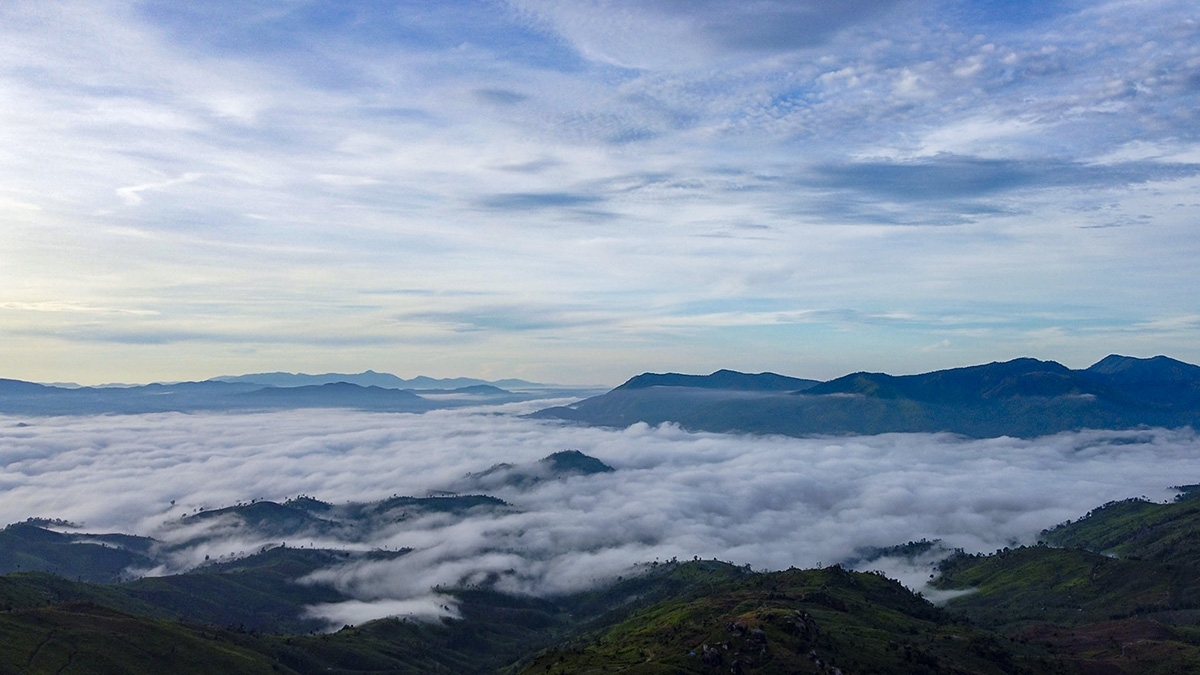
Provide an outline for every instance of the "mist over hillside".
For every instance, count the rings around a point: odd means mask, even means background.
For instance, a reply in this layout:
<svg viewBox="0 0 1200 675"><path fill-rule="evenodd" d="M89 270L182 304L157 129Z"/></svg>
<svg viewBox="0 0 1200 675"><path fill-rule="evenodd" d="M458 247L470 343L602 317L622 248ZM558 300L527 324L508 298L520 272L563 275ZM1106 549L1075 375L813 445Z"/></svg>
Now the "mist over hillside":
<svg viewBox="0 0 1200 675"><path fill-rule="evenodd" d="M94 533L121 532L177 544L168 571L279 545L357 551L410 549L395 559L358 559L311 572L310 581L335 589L348 600L325 613L346 622L452 605L432 598L433 588L484 582L502 591L539 594L585 589L627 573L637 562L698 557L737 561L761 569L785 569L861 559L863 551L927 537L973 552L1033 541L1039 531L1109 500L1143 495L1166 500L1170 486L1200 477L1200 441L1191 429L1069 432L1036 439L1004 438L973 440L946 434L893 434L810 439L685 432L676 426L636 424L621 430L577 426L527 418L537 401L495 407L435 410L420 414L316 409L250 413L168 413L115 416L0 417L0 442L4 459L0 521L16 522L35 517L63 519ZM507 506L463 515L433 513L401 519L375 530L282 532L230 525L215 509L264 500L280 504L304 495L333 505L461 493L481 492ZM549 472L540 460L571 449L614 469ZM878 560L872 563L918 586L929 571Z"/></svg>

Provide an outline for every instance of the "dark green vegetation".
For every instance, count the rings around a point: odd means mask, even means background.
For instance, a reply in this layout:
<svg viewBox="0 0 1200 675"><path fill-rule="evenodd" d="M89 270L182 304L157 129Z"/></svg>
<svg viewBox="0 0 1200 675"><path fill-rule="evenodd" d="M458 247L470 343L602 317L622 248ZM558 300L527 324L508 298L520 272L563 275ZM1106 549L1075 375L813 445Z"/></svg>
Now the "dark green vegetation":
<svg viewBox="0 0 1200 675"><path fill-rule="evenodd" d="M21 577L55 602L88 602L163 619L183 619L204 624L275 633L305 633L326 628L325 621L305 615L309 606L351 599L328 585L296 582L314 572L355 563L403 556L409 551L348 551L289 547L278 540L332 536L348 542L368 540L376 530L407 520L428 517L466 519L506 511L512 508L499 499L481 494L426 497L397 496L376 502L331 504L303 496L281 503L258 501L190 514L177 521L192 534L188 539L167 544L150 538L116 534L74 533L64 524L33 520L0 529L0 573L47 573ZM177 574L141 577L139 573L166 565L180 567L174 558L194 547L217 541L243 531L247 540L276 541L248 554L234 551Z"/></svg>
<svg viewBox="0 0 1200 675"><path fill-rule="evenodd" d="M746 375L722 371L706 376L644 374L605 394L565 407L550 408L536 413L536 417L570 420L593 425L623 427L640 421L653 425L672 421L691 431L768 433L798 436L830 434L874 434L892 432L951 432L979 438L1005 436L1031 437L1084 428L1126 429L1144 426L1181 427L1200 423L1200 368L1162 356L1142 359L1113 355L1084 370L1072 370L1055 362L1026 359L905 376L860 372L819 384L770 374Z"/></svg>
<svg viewBox="0 0 1200 675"><path fill-rule="evenodd" d="M598 473L610 473L616 470L602 461L576 450L567 450L554 453L538 462L545 465L552 474L557 476L566 475L590 475Z"/></svg>
<svg viewBox="0 0 1200 675"><path fill-rule="evenodd" d="M509 507L504 501L491 496L474 494L459 494L427 497L396 496L376 502L352 502L335 505L308 497L299 497L280 503L265 500L199 512L180 519L184 526L210 521L226 530L230 528L246 530L258 538L293 539L301 537L335 537L341 541L352 542L366 541L376 532L393 524L434 514L447 514L462 518L506 511ZM188 547L208 537L201 532L173 548ZM218 536L226 536L227 532L218 532Z"/></svg>
<svg viewBox="0 0 1200 675"><path fill-rule="evenodd" d="M132 567L149 568L155 565L149 553L153 543L150 539L118 534L90 535L69 535L45 529L46 522L32 520L11 525L0 531L0 572L33 571L49 572L68 579L104 583L115 582L127 575L126 570Z"/></svg>
<svg viewBox="0 0 1200 675"><path fill-rule="evenodd" d="M212 617L211 608L182 606L183 618L164 620L160 598L151 597L139 606L120 589L68 582L46 575L23 574L0 578L0 672L59 672L58 668L75 658L75 667L60 672L119 672L127 673L218 672L187 664L228 663L226 672L291 672L458 673L493 672L546 645L568 624L560 607L549 602L476 590L447 593L447 602L457 601L462 620L429 623L391 619L345 628L334 634L267 634L241 624L225 625L203 621L206 616ZM224 587L215 576L197 574L191 583L212 593L211 606L219 601L238 602L240 591ZM97 663L121 664L108 670L95 668ZM230 663L230 654L241 661Z"/></svg>
<svg viewBox="0 0 1200 675"><path fill-rule="evenodd" d="M305 616L306 608L315 604L345 601L348 597L326 585L296 583L300 579L316 570L365 559L404 555L403 551L362 553L278 547L236 560L204 565L185 573L142 578L118 583L90 583L74 581L42 572L15 573L0 577L0 609L14 602L21 607L21 598L31 595L53 603L86 602L162 619L185 619L193 622L242 630L281 633L306 633L326 628L325 622Z"/></svg>
<svg viewBox="0 0 1200 675"><path fill-rule="evenodd" d="M1105 504L1078 520L1044 531L1042 545L1002 550L988 556L955 555L943 562L939 587L947 589L973 589L971 593L950 600L946 606L979 624L1025 643L1040 643L1075 663L1113 673L1198 672L1200 664L1200 502L1191 491L1184 491L1175 503L1161 504L1138 499Z"/></svg>
<svg viewBox="0 0 1200 675"><path fill-rule="evenodd" d="M306 673L835 673L1200 673L1200 545L1193 534L1200 528L1200 499L1185 488L1179 500L1166 505L1137 500L1112 503L1043 533L1043 544L982 555L957 554L943 562L939 588L970 590L939 608L881 575L831 568L764 573L711 560L647 565L641 574L586 593L542 599L514 596L483 587L443 590L447 604L456 606L460 619L424 622L388 618L318 636L300 612L302 606L345 599L329 587L293 583L296 578L354 555L401 556L406 552L350 553L277 547L247 557L205 565L186 574L111 584L82 583L43 573L0 575L0 672L153 672ZM283 505L233 507L247 513L325 512L339 508L304 496ZM12 526L14 541L66 546L61 539L33 536L37 522ZM925 554L937 543L924 541L898 546L893 553ZM484 506L447 499L435 505L447 512ZM373 506L388 511L414 498L395 498ZM590 465L571 453L560 461Z"/></svg>
<svg viewBox="0 0 1200 675"><path fill-rule="evenodd" d="M541 481L563 479L571 476L600 474L615 472L614 468L595 458L576 450L567 450L554 453L532 464L518 465L507 463L496 464L484 471L471 473L447 487L454 493L493 490L501 486L528 487Z"/></svg>
<svg viewBox="0 0 1200 675"><path fill-rule="evenodd" d="M698 580L692 587L639 611L572 644L543 653L521 672L526 674L619 672L645 674L730 673L1027 673L1056 672L1042 649L1012 644L957 620L882 575L846 571L837 566L824 569L724 576L712 569L715 563L693 562L675 568L670 573Z"/></svg>
<svg viewBox="0 0 1200 675"><path fill-rule="evenodd" d="M229 538L231 532L245 532L248 538L261 541L273 541L264 551L288 539L334 537L343 542L365 542L377 531L400 522L435 515L444 515L462 519L509 511L511 507L499 498L476 494L452 495L425 497L397 496L374 502L351 502L337 505L302 496L280 503L264 500L197 512L183 516L173 524L190 530L188 538L167 544L149 538L120 534L71 533L71 526L32 519L0 529L0 573L27 571L49 572L69 579L109 583L130 577L126 570L147 570L168 563L172 555L207 541Z"/></svg>
<svg viewBox="0 0 1200 675"><path fill-rule="evenodd" d="M656 565L643 574L596 591L542 600L475 589L448 592L461 613L461 620L424 623L387 618L327 635L266 635L237 626L225 627L152 618L131 605L119 610L109 587L68 582L46 575L9 575L0 579L0 672L204 672L203 663L219 664L227 672L363 673L630 672L696 673L737 672L754 673L843 672L954 673L1052 672L1040 647L1019 647L958 621L881 575L838 569L758 573L713 560Z"/></svg>
<svg viewBox="0 0 1200 675"><path fill-rule="evenodd" d="M15 609L0 614L0 673L54 673L64 675L106 673L177 673L181 674L238 673L251 674L280 672L267 654L245 644L252 641L228 631L192 627L127 614L89 603L63 603L44 607Z"/></svg>

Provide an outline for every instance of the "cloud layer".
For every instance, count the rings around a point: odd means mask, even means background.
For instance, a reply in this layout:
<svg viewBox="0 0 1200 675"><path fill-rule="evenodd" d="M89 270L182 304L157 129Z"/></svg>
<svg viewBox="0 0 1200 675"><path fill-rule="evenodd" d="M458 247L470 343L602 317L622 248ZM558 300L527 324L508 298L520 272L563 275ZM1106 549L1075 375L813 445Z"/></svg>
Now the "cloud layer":
<svg viewBox="0 0 1200 675"><path fill-rule="evenodd" d="M0 370L12 378L93 382L201 378L230 372L364 370L612 384L643 370L706 372L723 367L825 378L860 369L912 372L1032 354L1081 367L1113 351L1197 360L1196 223L1200 162L1196 95L1200 88L1200 26L1187 2L1006 3L754 1L745 3L605 0L438 3L397 1L350 6L329 0L289 0L262 6L224 0L189 6L163 0L97 0L84 7L12 0L0 12L0 254Z"/></svg>
<svg viewBox="0 0 1200 675"><path fill-rule="evenodd" d="M257 498L281 500L303 494L336 503L428 494L499 462L531 463L561 449L578 449L615 467L615 472L497 487L491 492L514 507L459 516L434 513L379 530L370 541L288 540L288 546L413 549L409 555L357 562L315 573L310 582L334 584L355 599L352 605L313 608L314 613L344 624L404 607L423 615L452 614L454 608L430 593L438 585L488 583L510 591L542 594L580 589L627 572L634 563L673 558L714 557L763 569L813 566L855 559L865 549L929 537L975 552L1034 541L1039 531L1108 501L1141 495L1165 500L1171 485L1195 482L1200 473L1200 441L1192 431L1078 432L1031 440L969 440L943 435L908 434L816 439L698 434L639 425L620 431L554 425L519 418L519 405L500 415L481 410L436 411L422 415L310 411L257 414L175 414L26 420L0 419L0 521L11 522L34 516L63 518L84 524L88 531L126 531L176 541L196 534L178 530L179 515ZM280 543L239 531L216 537L179 558L181 565ZM896 568L912 582L928 572Z"/></svg>

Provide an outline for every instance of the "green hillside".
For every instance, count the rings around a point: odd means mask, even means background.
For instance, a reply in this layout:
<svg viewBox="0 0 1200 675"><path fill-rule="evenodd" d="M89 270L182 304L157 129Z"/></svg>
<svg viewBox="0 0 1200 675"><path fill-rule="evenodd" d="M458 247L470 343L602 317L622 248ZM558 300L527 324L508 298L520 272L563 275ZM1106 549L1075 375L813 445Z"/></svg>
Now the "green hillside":
<svg viewBox="0 0 1200 675"><path fill-rule="evenodd" d="M1044 543L981 555L956 554L942 562L938 589L958 593L939 608L880 574L848 571L840 567L765 573L716 561L653 563L627 578L590 591L551 598L516 596L481 587L442 590L462 618L438 621L384 619L322 635L312 632L321 625L302 614L308 605L349 599L328 587L294 584L294 579L354 556L404 556L405 551L360 553L274 547L243 558L208 564L185 574L116 583L87 583L37 571L0 575L0 673L394 673L398 674L703 673L1002 673L1123 674L1200 672L1200 549L1193 534L1200 530L1200 501L1185 487L1180 499L1167 505L1137 500L1110 503L1043 533ZM50 557L62 541L20 528L6 542L23 542Z"/></svg>
<svg viewBox="0 0 1200 675"><path fill-rule="evenodd" d="M65 578L102 583L114 582L122 578L127 568L134 567L150 568L155 562L148 556L151 540L127 535L90 535L74 536L53 531L44 527L42 523L32 520L13 524L0 529L0 571L48 572Z"/></svg>
<svg viewBox="0 0 1200 675"><path fill-rule="evenodd" d="M627 619L566 646L543 653L520 672L531 675L545 673L606 673L668 674L705 673L992 673L1055 672L1037 647L1019 647L962 623L902 587L899 583L876 574L847 571L835 566L823 569L752 574L711 584L702 584L636 612ZM681 565L673 574L689 575L708 563L694 562Z"/></svg>
<svg viewBox="0 0 1200 675"><path fill-rule="evenodd" d="M1043 545L1002 550L987 556L957 555L943 562L938 587L971 591L947 602L946 609L1019 641L1041 643L1072 663L1108 668L1112 673L1200 672L1200 548L1195 535L1200 529L1200 502L1186 492L1175 503L1161 504L1138 499L1106 504L1083 517L1043 532Z"/></svg>
<svg viewBox="0 0 1200 675"><path fill-rule="evenodd" d="M1164 504L1135 499L1109 503L1097 508L1079 520L1065 523L1043 533L1042 537L1046 542L1055 546L1080 548L1109 555L1188 565L1200 562L1200 541L1196 537L1196 527L1200 519L1200 494L1195 486L1179 486L1180 493L1174 502Z"/></svg>
<svg viewBox="0 0 1200 675"><path fill-rule="evenodd" d="M276 663L255 640L223 630L198 628L128 614L90 603L70 602L39 607L0 612L0 673L15 673L76 675L158 673L186 674L235 673L246 675L294 672Z"/></svg>

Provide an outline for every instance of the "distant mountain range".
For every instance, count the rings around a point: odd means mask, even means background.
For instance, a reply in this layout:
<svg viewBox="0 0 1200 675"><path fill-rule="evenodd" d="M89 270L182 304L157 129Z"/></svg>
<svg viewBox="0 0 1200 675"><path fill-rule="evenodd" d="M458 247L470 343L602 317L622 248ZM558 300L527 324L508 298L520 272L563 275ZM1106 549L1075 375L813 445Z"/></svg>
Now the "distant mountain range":
<svg viewBox="0 0 1200 675"><path fill-rule="evenodd" d="M640 422L649 424L676 423L687 430L800 436L917 432L949 432L977 438L1005 436L1030 437L1086 428L1111 429L1196 426L1200 419L1200 367L1163 356L1140 358L1112 355L1086 369L1074 370L1055 362L1027 358L905 376L860 372L823 382L768 373L748 374L723 369L708 375L644 373L599 396L597 390L559 388L520 380L485 381L468 378L438 379L419 377L407 380L386 373L330 374L317 375L270 373L220 377L205 381L116 387L67 387L0 378L0 414L46 415L344 408L372 411L419 412L448 407L591 396L570 405L542 409L531 417L621 428Z"/></svg>
<svg viewBox="0 0 1200 675"><path fill-rule="evenodd" d="M267 384L253 379L260 376L250 375L222 380L112 387L74 387L46 385L12 379L0 379L0 414L35 415L122 414L165 412L280 410L302 408L339 408L393 412L423 412L434 409L467 405L496 404L530 400L584 395L587 390L544 388L528 383L530 388L516 392L470 379L440 380L417 378L408 382L442 383L475 382L457 388L403 389L340 380L302 385L310 378L333 378L337 376L292 376L263 379L287 384ZM395 377L375 374L380 382Z"/></svg>
<svg viewBox="0 0 1200 675"><path fill-rule="evenodd" d="M347 383L367 387L373 386L382 388L422 390L451 390L484 385L505 389L545 389L548 385L517 379L505 379L493 381L462 377L456 378L432 378L421 375L411 379L404 379L392 374L368 370L356 374L336 373L314 374L276 372L214 377L209 380L230 383L246 383L274 387L294 387L320 385L336 383Z"/></svg>
<svg viewBox="0 0 1200 675"><path fill-rule="evenodd" d="M549 408L533 414L535 418L568 420L598 426L623 427L640 422L654 425L671 422L693 431L758 433L799 436L904 432L950 432L973 437L1031 437L1084 428L1122 429L1143 426L1182 427L1200 423L1200 367L1162 356L1145 359L1112 354L1087 369L1073 370L1055 362L1028 358L905 376L860 372L825 382L789 378L771 373L747 374L721 370L707 376L647 373L633 378L610 392L567 406Z"/></svg>

